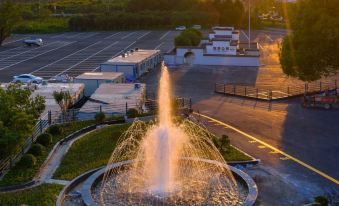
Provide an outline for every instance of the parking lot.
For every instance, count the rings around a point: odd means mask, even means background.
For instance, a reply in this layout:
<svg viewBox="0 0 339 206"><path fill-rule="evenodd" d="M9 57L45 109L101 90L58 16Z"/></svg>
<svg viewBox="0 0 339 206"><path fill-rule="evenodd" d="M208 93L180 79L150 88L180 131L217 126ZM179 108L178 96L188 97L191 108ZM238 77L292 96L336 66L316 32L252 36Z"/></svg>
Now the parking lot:
<svg viewBox="0 0 339 206"><path fill-rule="evenodd" d="M136 47L144 49L158 49L165 53L174 47L173 43L174 37L180 33L177 31L118 31L116 32L88 32L84 33L76 32L71 32L58 34L40 35L35 36L43 39L44 45L40 47L30 46L23 45L23 40L28 38L32 35L16 35L6 40L4 44L0 49L0 82L7 82L11 81L13 76L18 74L29 73L42 77L45 79L49 79L57 75L66 74L72 76L76 76L84 72L94 71L98 68L99 64L111 58Z"/></svg>

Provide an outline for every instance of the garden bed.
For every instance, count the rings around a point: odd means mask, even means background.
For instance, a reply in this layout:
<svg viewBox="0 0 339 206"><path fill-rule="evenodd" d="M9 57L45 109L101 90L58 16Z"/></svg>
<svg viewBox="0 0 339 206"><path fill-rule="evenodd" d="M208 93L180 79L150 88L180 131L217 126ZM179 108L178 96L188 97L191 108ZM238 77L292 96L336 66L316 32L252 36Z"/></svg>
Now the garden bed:
<svg viewBox="0 0 339 206"><path fill-rule="evenodd" d="M20 160L17 165L12 168L3 178L0 182L0 186L6 186L18 184L27 182L32 180L46 159L49 153L57 142L66 137L72 133L82 128L87 126L92 125L95 123L92 119L88 121L80 121L69 123L68 123L62 125L63 131L60 135L57 135L53 136L52 140L52 144L45 148L42 154L42 155L36 157L37 160L35 165L33 167L27 168L23 168L19 166L20 164Z"/></svg>
<svg viewBox="0 0 339 206"><path fill-rule="evenodd" d="M29 189L15 192L7 193L0 194L0 205L3 206L25 205L30 206L48 206L55 205L56 200L59 193L62 189L65 186L53 184L42 184L42 185Z"/></svg>
<svg viewBox="0 0 339 206"><path fill-rule="evenodd" d="M123 125L116 125L108 126L90 133L73 143L72 147L64 157L59 167L54 174L53 178L56 179L71 180L83 173L89 170L102 166L106 165L115 147L118 140L121 135L131 124L125 124ZM227 161L246 161L253 159L242 152L231 146L229 146L226 152L221 152L226 160Z"/></svg>

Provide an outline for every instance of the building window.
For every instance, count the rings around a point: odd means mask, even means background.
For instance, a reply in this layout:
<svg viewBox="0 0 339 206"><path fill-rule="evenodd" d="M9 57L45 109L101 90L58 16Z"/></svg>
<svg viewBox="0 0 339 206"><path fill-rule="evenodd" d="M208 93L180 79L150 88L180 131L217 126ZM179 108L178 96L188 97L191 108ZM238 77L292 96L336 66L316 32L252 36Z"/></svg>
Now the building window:
<svg viewBox="0 0 339 206"><path fill-rule="evenodd" d="M225 49L225 47L222 47L222 51L226 50Z"/></svg>
<svg viewBox="0 0 339 206"><path fill-rule="evenodd" d="M213 47L213 50L216 50L216 47Z"/></svg>
<svg viewBox="0 0 339 206"><path fill-rule="evenodd" d="M220 50L220 47L218 47L218 50Z"/></svg>

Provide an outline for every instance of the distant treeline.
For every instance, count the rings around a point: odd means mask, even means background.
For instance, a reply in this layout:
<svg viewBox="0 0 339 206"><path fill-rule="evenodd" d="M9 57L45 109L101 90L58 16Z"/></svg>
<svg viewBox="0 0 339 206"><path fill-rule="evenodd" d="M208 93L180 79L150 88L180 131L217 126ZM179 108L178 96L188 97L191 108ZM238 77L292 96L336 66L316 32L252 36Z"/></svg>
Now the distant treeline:
<svg viewBox="0 0 339 206"><path fill-rule="evenodd" d="M216 25L225 25L238 27L246 25L246 12L243 3L239 0L215 0L211 1L191 0L130 0L125 2L124 0L123 9L115 10L111 7L108 6L106 12L104 12L86 15L84 14L72 17L69 22L69 26L70 30L80 31L95 30L135 29L168 28L172 28L175 26L181 25L190 26L194 24L199 24L204 27L208 27Z"/></svg>
<svg viewBox="0 0 339 206"><path fill-rule="evenodd" d="M141 12L137 13L127 12L114 13L109 15L94 15L78 16L72 17L69 21L69 26L70 30L77 31L102 30L113 30L136 29L146 29L167 28L171 28L178 25L188 25L199 24L205 27L207 27L218 24L218 15L209 12L195 11L177 11L173 12L169 11L148 11L146 12Z"/></svg>

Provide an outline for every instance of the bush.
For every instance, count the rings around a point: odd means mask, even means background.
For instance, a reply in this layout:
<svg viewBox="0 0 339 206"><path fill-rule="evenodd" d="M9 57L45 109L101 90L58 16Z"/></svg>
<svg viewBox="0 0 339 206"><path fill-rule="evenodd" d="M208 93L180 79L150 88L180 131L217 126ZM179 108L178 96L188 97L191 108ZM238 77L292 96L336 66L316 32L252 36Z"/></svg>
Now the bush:
<svg viewBox="0 0 339 206"><path fill-rule="evenodd" d="M134 118L138 116L139 114L138 110L134 108L130 108L129 110L128 108L127 115L129 118Z"/></svg>
<svg viewBox="0 0 339 206"><path fill-rule="evenodd" d="M36 163L37 160L35 156L31 154L25 154L21 159L19 163L18 163L21 167L28 168L33 167Z"/></svg>
<svg viewBox="0 0 339 206"><path fill-rule="evenodd" d="M44 146L40 144L33 144L30 149L28 153L34 155L34 156L38 156L42 155L44 148Z"/></svg>
<svg viewBox="0 0 339 206"><path fill-rule="evenodd" d="M95 120L100 123L104 121L106 117L104 112L98 112L95 116Z"/></svg>
<svg viewBox="0 0 339 206"><path fill-rule="evenodd" d="M49 127L48 132L49 133L54 136L59 135L62 133L62 127L59 126L61 125L53 125Z"/></svg>
<svg viewBox="0 0 339 206"><path fill-rule="evenodd" d="M328 201L326 197L322 196L316 196L315 198L314 196L314 201L318 204L313 204L315 205L324 206L328 206Z"/></svg>
<svg viewBox="0 0 339 206"><path fill-rule="evenodd" d="M52 142L52 135L48 133L44 133L40 135L39 135L37 139L37 143L39 143L43 145L44 146L49 146Z"/></svg>
<svg viewBox="0 0 339 206"><path fill-rule="evenodd" d="M63 132L62 129L63 128L59 125L53 125L49 127L48 132L49 133L54 136L59 135Z"/></svg>

